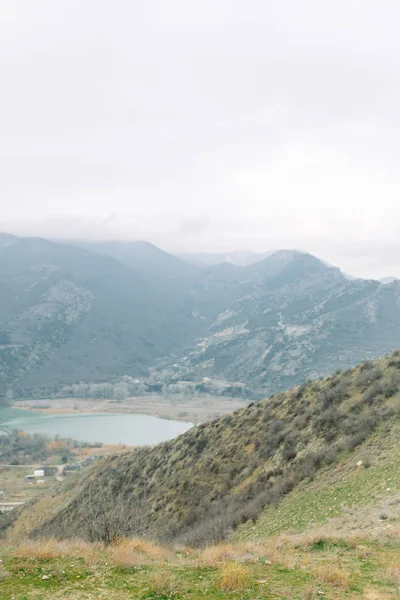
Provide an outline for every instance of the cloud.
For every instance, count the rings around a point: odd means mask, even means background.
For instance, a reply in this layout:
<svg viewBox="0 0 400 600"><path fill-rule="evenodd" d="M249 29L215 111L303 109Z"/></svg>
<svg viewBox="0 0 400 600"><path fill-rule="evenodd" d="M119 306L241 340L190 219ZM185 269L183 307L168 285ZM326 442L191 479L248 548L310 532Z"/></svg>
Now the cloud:
<svg viewBox="0 0 400 600"><path fill-rule="evenodd" d="M188 218L184 219L180 227L180 233L185 236L186 235L197 235L206 231L210 221L206 218Z"/></svg>
<svg viewBox="0 0 400 600"><path fill-rule="evenodd" d="M356 274L385 275L388 268L400 276L400 269L389 258L397 252L400 172L400 43L397 30L400 6L389 0L339 0L331 4L314 0L250 1L155 0L150 3L124 0L61 0L55 3L50 0L4 0L0 5L0 68L2 83L0 102L0 228L26 234L149 239L171 249L224 250L246 247L257 250L279 247L301 247L314 252Z"/></svg>

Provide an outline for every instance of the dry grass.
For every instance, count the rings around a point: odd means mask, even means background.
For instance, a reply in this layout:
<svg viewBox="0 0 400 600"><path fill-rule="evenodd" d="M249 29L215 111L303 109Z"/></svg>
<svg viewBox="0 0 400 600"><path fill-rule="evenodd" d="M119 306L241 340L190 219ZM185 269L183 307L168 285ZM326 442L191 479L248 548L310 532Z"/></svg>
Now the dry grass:
<svg viewBox="0 0 400 600"><path fill-rule="evenodd" d="M351 549L356 549L358 545L358 538L354 537L351 537L347 538L347 541Z"/></svg>
<svg viewBox="0 0 400 600"><path fill-rule="evenodd" d="M159 546L149 541L137 539L125 539L107 548L107 553L115 564L122 566L132 566L140 564L150 561L167 561L171 556L171 552L167 549Z"/></svg>
<svg viewBox="0 0 400 600"><path fill-rule="evenodd" d="M11 541L17 541L29 536L34 529L39 529L42 524L52 515L56 512L64 498L60 495L53 497L45 497L38 500L27 510L22 510L17 520L12 527L7 533L7 538Z"/></svg>
<svg viewBox="0 0 400 600"><path fill-rule="evenodd" d="M74 583L76 575L67 567L83 570L79 576L104 577L120 581L121 577L132 582L131 596L118 595L120 591L101 587L98 597L104 599L147 598L155 600L176 600L190 597L199 598L210 591L209 597L256 598L270 594L282 583L283 588L292 590L288 597L315 600L320 597L339 598L350 596L354 589L363 590L360 596L373 600L389 598L387 591L390 585L390 597L399 597L400 583L399 540L395 536L388 545L384 536L382 547L375 542L360 538L353 542L348 538L303 537L302 546L298 536L267 540L263 543L233 544L220 544L202 551L185 548L167 549L142 539L126 539L107 547L101 544L87 543L76 540L31 540L1 549L5 566L9 571L14 557L27 561L24 567L36 577L38 567L49 570L48 565L35 564L35 561L58 561L56 571L64 568ZM78 585L74 595L64 597L72 599L83 598ZM374 567L374 589L371 585L371 572L369 567L372 560ZM360 558L368 561L365 573L360 566ZM49 596L50 600L61 598L61 594ZM80 557L90 568L84 567L82 561L72 560ZM10 585L6 572L4 585ZM120 569L121 565L127 568L122 575ZM0 585L1 589L2 570L0 562ZM17 560L16 569L22 565Z"/></svg>
<svg viewBox="0 0 400 600"><path fill-rule="evenodd" d="M0 566L0 582L5 580L11 577L11 574L5 570L1 563Z"/></svg>
<svg viewBox="0 0 400 600"><path fill-rule="evenodd" d="M200 553L199 558L200 562L206 566L217 566L223 563L229 562L252 563L256 562L262 558L266 560L268 564L282 564L287 562L287 557L284 556L283 547L277 547L277 541L273 540L269 542L263 543L220 544L208 547Z"/></svg>
<svg viewBox="0 0 400 600"><path fill-rule="evenodd" d="M221 589L225 592L243 591L248 586L250 579L248 571L241 563L230 562L223 566L218 584Z"/></svg>
<svg viewBox="0 0 400 600"><path fill-rule="evenodd" d="M217 564L229 561L233 561L237 559L239 554L245 552L245 546L225 544L219 544L217 545L208 547L201 553L200 558L202 563L207 566L213 566Z"/></svg>
<svg viewBox="0 0 400 600"><path fill-rule="evenodd" d="M315 554L308 551L313 545L323 543L332 543L333 546L337 540L336 538L329 539L313 536L281 536L262 543L222 544L214 546L210 546L201 552L198 558L203 565L213 567L229 562L244 563L253 563L261 560L267 565L271 565L280 566L284 568L293 569L299 567L303 569L309 570L315 562ZM353 541L349 546L353 548ZM306 552L298 552L303 549Z"/></svg>
<svg viewBox="0 0 400 600"><path fill-rule="evenodd" d="M153 574L150 579L149 586L152 597L166 599L172 599L176 597L177 584L176 577L169 573L162 572L158 572Z"/></svg>
<svg viewBox="0 0 400 600"><path fill-rule="evenodd" d="M44 560L55 559L70 556L83 559L86 564L96 564L108 559L120 566L131 566L153 561L159 562L168 560L172 555L170 551L146 540L132 539L128 539L122 540L112 546L106 547L101 543L91 543L78 540L68 540L60 541L52 539L44 540L27 540L18 545L13 554L17 557L22 558Z"/></svg>
<svg viewBox="0 0 400 600"><path fill-rule="evenodd" d="M400 587L400 561L398 561L391 564L387 567L384 579L391 585L393 585L397 587Z"/></svg>
<svg viewBox="0 0 400 600"><path fill-rule="evenodd" d="M331 587L338 588L342 590L348 589L351 583L351 574L347 571L342 568L337 567L331 564L319 565L314 571L314 574L320 582Z"/></svg>
<svg viewBox="0 0 400 600"><path fill-rule="evenodd" d="M318 590L313 586L307 586L302 592L302 600L316 600L317 598L321 598L321 594L318 594Z"/></svg>
<svg viewBox="0 0 400 600"><path fill-rule="evenodd" d="M45 560L61 558L66 556L70 556L83 559L88 564L93 564L97 562L101 562L105 550L103 544L99 543L90 543L79 540L70 540L60 541L52 539L46 540L27 540L21 543L16 549L15 556L22 558Z"/></svg>

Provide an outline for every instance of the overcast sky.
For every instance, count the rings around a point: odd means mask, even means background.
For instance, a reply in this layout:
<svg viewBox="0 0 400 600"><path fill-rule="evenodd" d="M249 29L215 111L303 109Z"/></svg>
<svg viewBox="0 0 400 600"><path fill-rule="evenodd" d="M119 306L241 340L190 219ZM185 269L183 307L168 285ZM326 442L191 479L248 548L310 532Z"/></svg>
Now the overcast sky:
<svg viewBox="0 0 400 600"><path fill-rule="evenodd" d="M72 0L0 0L0 229L14 233L69 237L148 239L166 249L216 251L246 248L258 251L276 248L303 248L358 276L400 275L400 3L396 0Z"/></svg>

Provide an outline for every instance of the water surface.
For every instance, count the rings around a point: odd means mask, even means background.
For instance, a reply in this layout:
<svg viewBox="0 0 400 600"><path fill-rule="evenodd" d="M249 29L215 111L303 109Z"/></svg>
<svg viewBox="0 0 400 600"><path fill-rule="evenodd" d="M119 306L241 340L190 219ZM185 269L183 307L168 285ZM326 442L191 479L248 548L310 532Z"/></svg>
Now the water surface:
<svg viewBox="0 0 400 600"><path fill-rule="evenodd" d="M81 441L92 442L101 442L106 444L151 445L166 441L175 437L191 428L193 424L185 422L163 419L143 414L120 414L103 413L55 414L49 415L41 413L27 415L23 414L19 417L10 419L6 424L8 429L16 428L30 434L39 433L52 437L58 435L62 438L71 438Z"/></svg>

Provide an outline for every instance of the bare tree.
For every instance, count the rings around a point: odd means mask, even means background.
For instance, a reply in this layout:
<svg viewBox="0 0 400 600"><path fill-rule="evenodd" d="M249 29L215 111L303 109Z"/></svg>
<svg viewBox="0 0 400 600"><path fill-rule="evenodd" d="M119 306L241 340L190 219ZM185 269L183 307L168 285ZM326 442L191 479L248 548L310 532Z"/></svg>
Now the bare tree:
<svg viewBox="0 0 400 600"><path fill-rule="evenodd" d="M147 520L145 516L144 501L137 498L133 493L127 497L120 492L116 492L112 480L105 486L96 486L92 483L89 487L84 502L84 518L86 523L88 536L91 541L100 541L107 545L112 543L119 539L126 537L141 536L145 535L148 530Z"/></svg>

